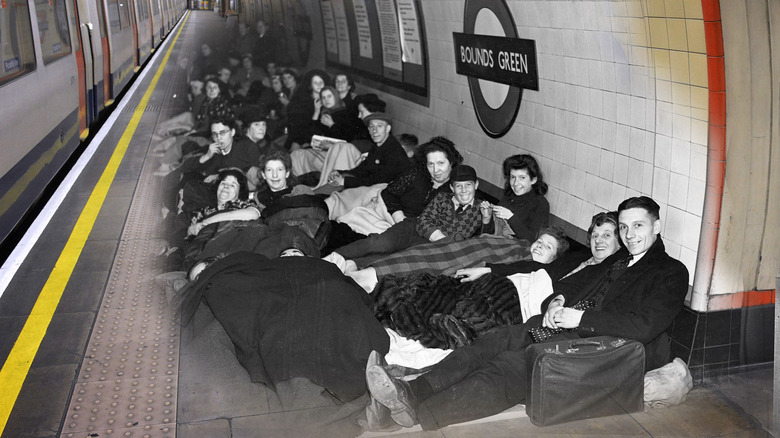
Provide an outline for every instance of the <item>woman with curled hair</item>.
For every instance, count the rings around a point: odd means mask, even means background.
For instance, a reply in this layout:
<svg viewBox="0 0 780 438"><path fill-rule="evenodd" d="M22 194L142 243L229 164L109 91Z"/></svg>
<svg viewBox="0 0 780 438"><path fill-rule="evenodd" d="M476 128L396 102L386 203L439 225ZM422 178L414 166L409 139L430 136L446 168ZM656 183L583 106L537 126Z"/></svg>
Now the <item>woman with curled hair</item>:
<svg viewBox="0 0 780 438"><path fill-rule="evenodd" d="M204 226L225 221L246 221L257 220L260 216L260 212L248 199L247 179L240 169L231 168L223 170L218 174L217 181L216 202L198 211L192 218L187 231L188 236L196 236Z"/></svg>
<svg viewBox="0 0 780 438"><path fill-rule="evenodd" d="M417 218L431 201L440 193L451 193L450 180L451 171L463 163L463 157L457 150L453 142L442 136L437 136L420 146L415 157L416 164L406 172L389 183L387 187L381 191L381 197L394 222L392 226L380 234L372 234L368 237L340 247L335 251L348 259L353 259L374 253L391 253L411 246L416 234Z"/></svg>
<svg viewBox="0 0 780 438"><path fill-rule="evenodd" d="M389 212L397 223L408 217L414 217L418 216L431 199L441 190L448 190L448 183L451 170L463 163L463 157L457 150L453 142L442 136L432 137L427 143L420 145L414 159L415 163L406 173L390 182L381 194Z"/></svg>
<svg viewBox="0 0 780 438"><path fill-rule="evenodd" d="M499 235L511 236L521 239L532 241L542 227L548 223L549 215L549 204L544 196L548 188L536 159L532 155L522 154L508 157L503 164L503 171L505 179L505 195L497 205L485 205L492 209L491 221L483 228L484 232Z"/></svg>

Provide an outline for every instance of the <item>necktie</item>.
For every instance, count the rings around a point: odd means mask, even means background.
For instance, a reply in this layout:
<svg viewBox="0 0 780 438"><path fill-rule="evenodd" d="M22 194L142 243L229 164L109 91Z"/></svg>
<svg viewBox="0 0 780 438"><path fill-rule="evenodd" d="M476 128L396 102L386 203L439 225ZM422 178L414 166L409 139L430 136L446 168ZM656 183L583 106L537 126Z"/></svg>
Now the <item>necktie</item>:
<svg viewBox="0 0 780 438"><path fill-rule="evenodd" d="M610 272L619 271L624 269L627 268L630 262L633 258L633 255L629 254L626 258L621 259L614 263L610 269Z"/></svg>
<svg viewBox="0 0 780 438"><path fill-rule="evenodd" d="M467 205L459 204L455 211L457 215L458 214L462 213L465 210L466 206Z"/></svg>

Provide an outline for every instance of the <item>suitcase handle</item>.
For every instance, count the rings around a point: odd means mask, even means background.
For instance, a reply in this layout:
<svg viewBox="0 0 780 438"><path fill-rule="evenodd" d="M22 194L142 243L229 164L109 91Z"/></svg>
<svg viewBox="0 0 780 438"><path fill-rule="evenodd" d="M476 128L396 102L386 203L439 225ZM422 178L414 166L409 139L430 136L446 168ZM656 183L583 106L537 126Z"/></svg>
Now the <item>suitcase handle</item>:
<svg viewBox="0 0 780 438"><path fill-rule="evenodd" d="M592 346L596 347L596 351L606 349L606 347L603 342L590 340L575 340L577 341L572 341L567 349L567 353L571 353L579 351L579 347Z"/></svg>

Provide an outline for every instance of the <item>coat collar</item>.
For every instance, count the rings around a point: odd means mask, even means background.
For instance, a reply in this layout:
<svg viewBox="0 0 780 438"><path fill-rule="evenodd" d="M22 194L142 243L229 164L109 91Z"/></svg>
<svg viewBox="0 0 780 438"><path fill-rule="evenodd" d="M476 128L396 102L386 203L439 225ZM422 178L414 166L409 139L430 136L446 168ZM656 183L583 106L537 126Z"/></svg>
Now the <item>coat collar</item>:
<svg viewBox="0 0 780 438"><path fill-rule="evenodd" d="M660 258L666 256L665 247L662 240L660 233L655 241L640 260L632 266L640 265L646 263L649 265L654 265L658 262Z"/></svg>

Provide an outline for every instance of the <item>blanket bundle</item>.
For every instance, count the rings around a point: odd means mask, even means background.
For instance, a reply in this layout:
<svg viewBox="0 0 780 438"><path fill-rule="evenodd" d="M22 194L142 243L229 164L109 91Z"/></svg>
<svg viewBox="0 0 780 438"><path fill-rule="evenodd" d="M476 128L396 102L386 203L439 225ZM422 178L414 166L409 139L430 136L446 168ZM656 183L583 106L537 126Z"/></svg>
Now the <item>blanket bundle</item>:
<svg viewBox="0 0 780 438"><path fill-rule="evenodd" d="M374 268L379 279L387 275L404 275L424 273L439 275L450 275L455 273L458 269L485 265L485 263L509 263L521 260L531 260L530 247L531 243L525 240L487 235L482 235L474 238L459 241L443 242L439 241L417 245L395 253L371 259L368 263L364 263L360 260L355 260L359 268L370 266Z"/></svg>
<svg viewBox="0 0 780 438"><path fill-rule="evenodd" d="M455 348L470 344L476 337L500 326L523 323L520 301L514 283L505 277L486 275L473 282L461 283L459 279L448 276L436 276L426 273L406 276L390 275L383 277L373 294L375 315L384 326L394 330L403 336L421 342L425 347L438 348Z"/></svg>

